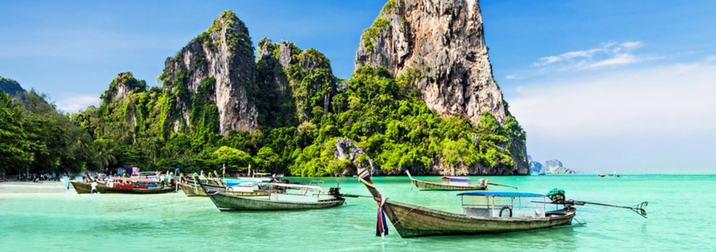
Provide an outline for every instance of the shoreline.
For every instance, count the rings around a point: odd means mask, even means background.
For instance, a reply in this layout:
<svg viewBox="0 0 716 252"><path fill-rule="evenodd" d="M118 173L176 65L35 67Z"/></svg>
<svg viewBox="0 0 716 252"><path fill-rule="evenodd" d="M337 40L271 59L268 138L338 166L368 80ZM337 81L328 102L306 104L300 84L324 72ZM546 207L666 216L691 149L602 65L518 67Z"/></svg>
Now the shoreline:
<svg viewBox="0 0 716 252"><path fill-rule="evenodd" d="M50 193L63 194L69 192L75 193L74 189L71 185L69 191L65 187L65 183L60 181L41 181L40 183L36 183L27 181L5 181L0 183L0 195L9 194L19 194L46 193Z"/></svg>

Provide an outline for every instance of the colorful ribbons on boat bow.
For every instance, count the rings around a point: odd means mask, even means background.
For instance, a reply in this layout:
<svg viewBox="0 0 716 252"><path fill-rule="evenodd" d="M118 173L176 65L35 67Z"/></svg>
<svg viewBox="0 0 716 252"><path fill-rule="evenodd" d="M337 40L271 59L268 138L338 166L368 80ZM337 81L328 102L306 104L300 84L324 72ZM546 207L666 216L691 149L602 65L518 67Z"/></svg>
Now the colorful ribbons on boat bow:
<svg viewBox="0 0 716 252"><path fill-rule="evenodd" d="M376 230L376 236L381 236L388 235L388 228L385 215L383 208L386 199L385 197L381 197L381 199L377 206L379 206L378 211Z"/></svg>
<svg viewBox="0 0 716 252"><path fill-rule="evenodd" d="M388 228L385 215L383 208L384 202L385 204L386 198L380 193L380 200L378 203L378 208L376 228L376 236L381 236L388 235ZM377 191L372 182L370 173L365 169L359 176L360 181L367 186L371 187Z"/></svg>

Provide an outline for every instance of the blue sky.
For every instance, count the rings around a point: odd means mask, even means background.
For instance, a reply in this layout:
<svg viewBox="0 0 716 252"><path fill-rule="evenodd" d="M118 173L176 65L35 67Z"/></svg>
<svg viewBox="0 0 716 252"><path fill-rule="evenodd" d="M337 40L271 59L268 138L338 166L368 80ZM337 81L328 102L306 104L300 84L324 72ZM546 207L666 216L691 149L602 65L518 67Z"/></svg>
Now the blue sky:
<svg viewBox="0 0 716 252"><path fill-rule="evenodd" d="M507 1L485 0L481 3L486 38L494 73L512 112L527 132L528 152L537 161L558 158L568 167L587 173L599 172L639 173L716 173L716 76L716 3L709 1L597 1ZM48 94L61 110L73 112L99 102L99 97L117 73L128 71L153 86L167 57L175 55L186 43L206 29L222 10L233 10L246 24L255 45L264 36L276 42L287 40L304 49L314 47L331 59L335 75L346 78L350 76L360 35L375 19L385 1L27 1L0 1L3 12L0 18L0 76L17 80L25 88Z"/></svg>

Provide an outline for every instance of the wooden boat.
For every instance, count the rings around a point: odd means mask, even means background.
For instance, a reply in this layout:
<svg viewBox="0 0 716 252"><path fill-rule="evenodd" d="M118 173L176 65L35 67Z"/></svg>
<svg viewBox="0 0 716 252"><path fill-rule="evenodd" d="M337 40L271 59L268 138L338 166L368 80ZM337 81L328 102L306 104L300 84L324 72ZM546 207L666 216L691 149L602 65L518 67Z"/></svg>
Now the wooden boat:
<svg viewBox="0 0 716 252"><path fill-rule="evenodd" d="M341 197L338 188L331 188L329 194L324 194L319 186L293 184L271 183L268 188L271 191L268 196L247 197L234 195L230 193L218 191L214 192L210 191L206 193L219 210L224 211L259 211L282 210L295 210L318 209L340 206L344 203L345 199ZM272 191L278 189L280 191Z"/></svg>
<svg viewBox="0 0 716 252"><path fill-rule="evenodd" d="M136 194L154 194L174 192L176 187L172 186L163 186L157 181L152 179L130 178L110 178L108 183L104 183L98 182L96 188L99 193L113 193ZM91 193L91 183L76 181L70 181L78 194L87 194Z"/></svg>
<svg viewBox="0 0 716 252"><path fill-rule="evenodd" d="M429 190L452 191L482 190L487 190L487 179L480 179L477 185L469 185L470 178L449 177L445 176L442 177L442 183L437 183L414 179L411 175L409 171L405 170L410 179L412 184L416 186L420 190Z"/></svg>
<svg viewBox="0 0 716 252"><path fill-rule="evenodd" d="M576 213L576 209L567 204L560 209L547 211L547 204L553 204L546 201L545 195L531 193L509 192L485 192L481 191L460 193L462 197L462 213L454 213L390 200L386 198L374 187L369 174L365 173L358 177L367 187L375 201L382 205L382 209L400 235L405 238L410 237L448 235L462 235L509 232L553 227L557 226L570 225Z"/></svg>
<svg viewBox="0 0 716 252"><path fill-rule="evenodd" d="M265 196L269 195L269 191L263 190L239 191L241 190L233 191L233 188L229 188L229 191L225 186L207 185L205 183L206 190L213 191L221 191L230 194L238 196ZM206 197L207 195L205 189L201 187L201 185L194 184L188 183L187 184L179 183L179 188L189 197L201 196Z"/></svg>

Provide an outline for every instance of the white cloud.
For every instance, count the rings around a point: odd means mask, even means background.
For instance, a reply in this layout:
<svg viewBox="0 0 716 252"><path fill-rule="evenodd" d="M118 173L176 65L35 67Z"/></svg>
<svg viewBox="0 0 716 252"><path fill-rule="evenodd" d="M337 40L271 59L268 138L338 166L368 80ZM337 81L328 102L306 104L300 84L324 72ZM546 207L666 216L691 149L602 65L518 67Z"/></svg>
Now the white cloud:
<svg viewBox="0 0 716 252"><path fill-rule="evenodd" d="M628 54L618 54L610 58L590 64L587 68L596 68L605 66L622 65L630 64L638 61L639 59L636 57L632 55Z"/></svg>
<svg viewBox="0 0 716 252"><path fill-rule="evenodd" d="M644 45L637 41L629 41L619 44L612 42L603 44L599 47L583 50L566 52L559 55L548 56L540 58L538 61L531 64L536 67L543 67L549 69L560 71L575 69L586 69L620 65L625 65L634 63L640 61L650 59L646 57L632 54L631 51ZM545 71L546 69L540 70Z"/></svg>
<svg viewBox="0 0 716 252"><path fill-rule="evenodd" d="M629 41L621 44L622 47L628 50L629 50L641 47L643 44L641 42L637 41Z"/></svg>
<svg viewBox="0 0 716 252"><path fill-rule="evenodd" d="M65 112L74 113L85 109L91 105L99 106L100 100L99 95L95 94L64 94L64 96L59 100L55 102L57 109Z"/></svg>
<svg viewBox="0 0 716 252"><path fill-rule="evenodd" d="M518 77L518 75L516 74L512 74L505 76L505 79L510 80L517 79Z"/></svg>
<svg viewBox="0 0 716 252"><path fill-rule="evenodd" d="M517 96L510 99L510 109L531 136L537 135L562 138L618 137L646 136L658 138L663 135L713 135L716 131L716 101L713 97L716 92L716 85L712 84L716 76L716 63L679 64L626 71L603 71L592 76L555 82L533 83L517 90Z"/></svg>

